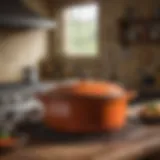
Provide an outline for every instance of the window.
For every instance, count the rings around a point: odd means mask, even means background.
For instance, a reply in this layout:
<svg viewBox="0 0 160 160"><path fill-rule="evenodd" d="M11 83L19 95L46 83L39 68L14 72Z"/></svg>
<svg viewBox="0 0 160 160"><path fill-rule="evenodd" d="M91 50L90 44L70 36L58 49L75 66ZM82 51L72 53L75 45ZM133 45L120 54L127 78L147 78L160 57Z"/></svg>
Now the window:
<svg viewBox="0 0 160 160"><path fill-rule="evenodd" d="M89 4L91 5L76 6L65 9L64 14L64 52L65 52L67 56L95 56L98 52L97 33L98 27L98 9L96 4Z"/></svg>

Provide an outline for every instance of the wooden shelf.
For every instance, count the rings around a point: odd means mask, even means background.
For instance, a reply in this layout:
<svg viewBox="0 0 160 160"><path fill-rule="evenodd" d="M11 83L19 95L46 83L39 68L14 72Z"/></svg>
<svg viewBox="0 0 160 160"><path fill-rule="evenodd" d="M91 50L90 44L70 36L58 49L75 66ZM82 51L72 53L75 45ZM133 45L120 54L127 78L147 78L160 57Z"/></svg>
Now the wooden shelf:
<svg viewBox="0 0 160 160"><path fill-rule="evenodd" d="M160 42L160 18L151 18L145 19L147 18L129 19L124 19L124 18L120 20L120 41L125 44L148 44L159 44Z"/></svg>

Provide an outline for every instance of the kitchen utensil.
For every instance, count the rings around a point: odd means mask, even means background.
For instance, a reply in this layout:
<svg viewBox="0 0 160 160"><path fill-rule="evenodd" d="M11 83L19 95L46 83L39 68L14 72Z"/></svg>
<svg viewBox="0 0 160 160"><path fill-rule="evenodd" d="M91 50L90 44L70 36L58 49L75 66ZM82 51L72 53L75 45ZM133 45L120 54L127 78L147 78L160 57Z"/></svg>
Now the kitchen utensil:
<svg viewBox="0 0 160 160"><path fill-rule="evenodd" d="M47 93L43 94L39 94L38 96L44 104L46 111L44 121L46 125L58 131L69 132L78 132L76 133L91 132L108 131L121 129L126 123L126 112L128 101L132 99L135 95L135 92L128 92L121 87L115 84L108 82L101 82L91 81L80 81L71 85L71 84L65 86L59 87Z"/></svg>
<svg viewBox="0 0 160 160"><path fill-rule="evenodd" d="M33 67L27 67L23 69L23 73L22 78L23 82L28 83L34 84L39 82L39 76L37 68Z"/></svg>

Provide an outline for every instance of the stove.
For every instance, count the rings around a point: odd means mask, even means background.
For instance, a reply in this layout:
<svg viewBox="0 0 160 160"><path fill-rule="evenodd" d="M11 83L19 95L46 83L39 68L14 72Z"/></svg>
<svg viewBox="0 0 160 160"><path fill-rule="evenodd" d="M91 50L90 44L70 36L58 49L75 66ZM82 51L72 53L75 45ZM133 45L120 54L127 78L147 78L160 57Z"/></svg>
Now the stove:
<svg viewBox="0 0 160 160"><path fill-rule="evenodd" d="M49 89L52 85L50 84L34 83L36 84L18 83L15 83L11 84L0 84L0 132L4 130L8 132L12 132L16 127L18 124L28 121L26 122L32 123L36 123L41 120L44 114L44 108L42 103L36 98L35 94L38 92L42 92Z"/></svg>

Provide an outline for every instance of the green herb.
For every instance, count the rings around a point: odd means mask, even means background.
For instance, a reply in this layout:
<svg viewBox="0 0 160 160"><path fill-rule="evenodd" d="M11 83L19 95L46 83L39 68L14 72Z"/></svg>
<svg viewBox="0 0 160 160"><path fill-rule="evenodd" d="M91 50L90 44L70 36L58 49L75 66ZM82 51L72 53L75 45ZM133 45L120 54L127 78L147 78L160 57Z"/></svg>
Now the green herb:
<svg viewBox="0 0 160 160"><path fill-rule="evenodd" d="M0 132L0 138L3 139L10 137L10 136L9 132Z"/></svg>

